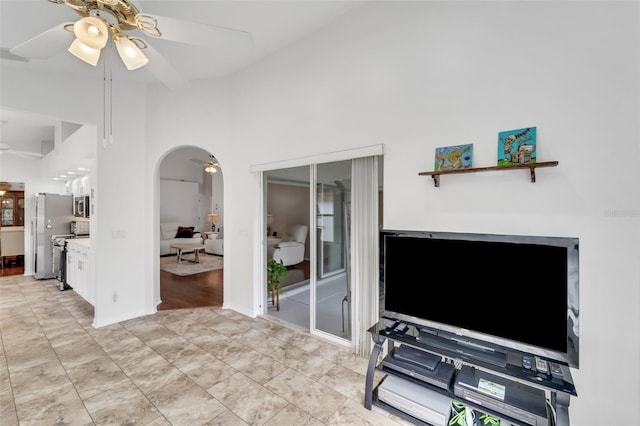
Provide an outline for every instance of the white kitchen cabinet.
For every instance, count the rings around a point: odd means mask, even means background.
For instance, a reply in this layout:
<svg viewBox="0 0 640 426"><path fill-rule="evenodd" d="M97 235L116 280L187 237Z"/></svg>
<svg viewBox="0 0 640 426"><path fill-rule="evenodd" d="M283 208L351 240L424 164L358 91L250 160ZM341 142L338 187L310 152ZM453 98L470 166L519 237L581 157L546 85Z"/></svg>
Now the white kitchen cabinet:
<svg viewBox="0 0 640 426"><path fill-rule="evenodd" d="M86 238L67 240L67 282L73 289L77 293L90 303L94 305L94 286L91 280L90 245L90 239Z"/></svg>

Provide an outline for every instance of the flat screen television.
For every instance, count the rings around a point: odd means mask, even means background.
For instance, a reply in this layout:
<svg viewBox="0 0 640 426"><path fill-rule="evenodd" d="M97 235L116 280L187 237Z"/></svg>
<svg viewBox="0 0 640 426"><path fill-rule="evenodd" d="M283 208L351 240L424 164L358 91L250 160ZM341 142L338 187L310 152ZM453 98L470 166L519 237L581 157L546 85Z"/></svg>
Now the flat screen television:
<svg viewBox="0 0 640 426"><path fill-rule="evenodd" d="M470 355L494 352L505 359L508 352L528 354L573 367L579 368L579 238L390 230L381 230L380 235L380 267L381 317L401 320L417 325L422 338L435 336L457 346L473 348Z"/></svg>

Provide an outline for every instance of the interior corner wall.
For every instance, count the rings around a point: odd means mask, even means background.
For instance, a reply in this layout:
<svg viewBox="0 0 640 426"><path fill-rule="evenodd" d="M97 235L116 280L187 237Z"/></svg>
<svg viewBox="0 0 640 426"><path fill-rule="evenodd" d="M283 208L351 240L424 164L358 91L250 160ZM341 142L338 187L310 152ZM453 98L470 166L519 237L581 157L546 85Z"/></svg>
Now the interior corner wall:
<svg viewBox="0 0 640 426"><path fill-rule="evenodd" d="M113 99L119 108L114 108L113 125L113 143L100 144L97 155L96 204L92 220L97 219L96 233L92 231L91 244L93 252L95 246L95 263L92 267L96 289L96 304L94 326L100 327L135 317L155 313L150 286L152 272L149 267L141 266L152 264L154 242L152 238L152 222L149 218L154 217L154 205L145 202L144 195L152 192L146 177L154 172L146 167L146 90L144 86L122 81L114 88Z"/></svg>
<svg viewBox="0 0 640 426"><path fill-rule="evenodd" d="M208 213L215 213L219 214L218 223L215 224L217 229L223 227L224 227L225 218L224 199L224 170L225 169L221 168L218 173L213 174L211 177L211 192L212 196L211 203L211 209Z"/></svg>
<svg viewBox="0 0 640 426"><path fill-rule="evenodd" d="M118 85L114 85L113 98L118 107L113 110L113 143L103 144L96 134L93 142L97 149L96 171L92 173L92 186L96 189L93 204L92 224L97 223L96 227L92 226L91 245L91 272L96 290L94 326L101 326L153 312L153 306L149 305L146 285L150 271L143 266L146 262L140 262L140 253L150 253L151 238L140 238L141 230L150 225L147 219L154 213L140 195L148 192L145 183L145 154L146 98L144 86L120 81ZM102 79L71 77L64 75L23 72L17 73L10 67L2 67L0 82L2 89L2 106L58 118L67 122L94 124L98 127L98 135L103 133ZM42 192L52 185L36 180L37 187L25 188L27 192ZM131 268L126 267L133 259L138 259ZM115 269L113 265L124 265ZM122 270L127 270L127 274L122 274Z"/></svg>
<svg viewBox="0 0 640 426"><path fill-rule="evenodd" d="M21 111L25 111L79 123L95 124L99 109L99 102L95 105L89 102L61 102L61 100L86 99L101 99L101 81L72 79L63 75L43 74L32 72L18 72L9 66L2 66L0 73L0 82L1 92L0 101L3 107ZM1 180L25 183L25 275L33 275L34 271L33 236L31 222L35 213L33 197L35 193L48 193L63 194L67 192L64 182L54 181L44 174L42 168L54 167L49 159L32 160L4 154L0 158L0 172ZM56 163L64 165L66 157L62 154ZM96 143L95 138L87 143ZM1 66L6 61L0 61Z"/></svg>

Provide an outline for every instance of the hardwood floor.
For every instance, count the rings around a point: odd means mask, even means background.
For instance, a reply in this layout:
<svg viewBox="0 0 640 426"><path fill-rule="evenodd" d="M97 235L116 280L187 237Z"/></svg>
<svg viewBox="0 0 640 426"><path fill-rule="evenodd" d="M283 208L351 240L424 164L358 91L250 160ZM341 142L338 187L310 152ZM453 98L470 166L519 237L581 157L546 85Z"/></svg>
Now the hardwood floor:
<svg viewBox="0 0 640 426"><path fill-rule="evenodd" d="M198 307L218 307L223 305L223 269L185 276L176 275L160 270L160 292L162 303L158 306L158 310L184 309ZM309 279L310 268L309 261L305 260L300 264L288 267L288 278L284 286L291 285L305 279ZM20 275L24 274L24 267L6 261L5 268L0 271L0 276Z"/></svg>
<svg viewBox="0 0 640 426"><path fill-rule="evenodd" d="M24 256L7 256L0 259L3 264L1 269L0 267L0 276L24 275Z"/></svg>
<svg viewBox="0 0 640 426"><path fill-rule="evenodd" d="M207 306L216 307L222 306L223 300L223 269L186 276L178 276L162 270L160 272L160 287L162 303L158 306L158 310L182 309ZM299 264L288 267L288 277L283 286L295 284L310 277L310 262L306 260Z"/></svg>
<svg viewBox="0 0 640 426"><path fill-rule="evenodd" d="M162 270L160 272L160 287L162 303L158 306L158 310L184 309L198 307L218 307L223 305L223 269L201 273L185 276L178 276ZM288 277L283 286L291 285L310 278L310 262L306 260L299 264L288 267Z"/></svg>
<svg viewBox="0 0 640 426"><path fill-rule="evenodd" d="M180 309L199 307L218 307L222 306L223 298L223 269L210 271L191 275L183 276L175 275L166 271L160 270L160 294L162 302L158 307L159 311L163 310Z"/></svg>
<svg viewBox="0 0 640 426"><path fill-rule="evenodd" d="M23 275L24 273L24 267L22 266L6 266L0 271L0 276L4 276Z"/></svg>

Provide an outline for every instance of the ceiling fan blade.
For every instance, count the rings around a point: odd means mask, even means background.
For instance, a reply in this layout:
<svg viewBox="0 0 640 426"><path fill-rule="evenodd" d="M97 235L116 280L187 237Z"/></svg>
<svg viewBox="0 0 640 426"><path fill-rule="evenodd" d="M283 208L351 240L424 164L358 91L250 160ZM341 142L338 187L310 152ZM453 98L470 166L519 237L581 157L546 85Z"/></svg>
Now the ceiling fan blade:
<svg viewBox="0 0 640 426"><path fill-rule="evenodd" d="M44 157L44 155L39 153L34 152L17 150L9 149L0 149L0 155L6 154L13 155L25 158L38 159L40 159Z"/></svg>
<svg viewBox="0 0 640 426"><path fill-rule="evenodd" d="M73 42L75 35L71 32L64 29L66 25L74 23L66 22L57 25L22 43L14 48L10 49L10 53L26 58L33 59L47 59L67 49L69 45Z"/></svg>
<svg viewBox="0 0 640 426"><path fill-rule="evenodd" d="M154 49L151 45L147 44L147 47L142 51L149 60L149 62L144 67L171 90L179 90L188 88L190 85L189 81L181 75L178 72L163 56Z"/></svg>
<svg viewBox="0 0 640 426"><path fill-rule="evenodd" d="M8 60L22 62L29 62L30 60L31 59L20 56L11 53L9 48L1 47L0 48L0 59L4 60Z"/></svg>
<svg viewBox="0 0 640 426"><path fill-rule="evenodd" d="M209 25L162 16L152 15L153 18L157 20L157 28L161 34L159 38L171 41L214 49L232 49L235 51L243 49L251 50L255 47L253 38L249 32L213 25Z"/></svg>

